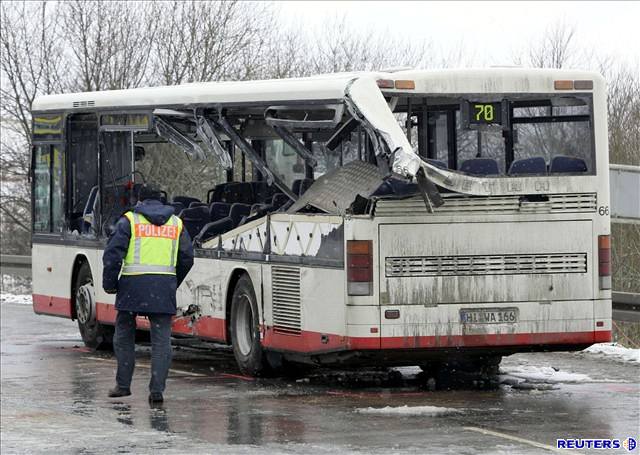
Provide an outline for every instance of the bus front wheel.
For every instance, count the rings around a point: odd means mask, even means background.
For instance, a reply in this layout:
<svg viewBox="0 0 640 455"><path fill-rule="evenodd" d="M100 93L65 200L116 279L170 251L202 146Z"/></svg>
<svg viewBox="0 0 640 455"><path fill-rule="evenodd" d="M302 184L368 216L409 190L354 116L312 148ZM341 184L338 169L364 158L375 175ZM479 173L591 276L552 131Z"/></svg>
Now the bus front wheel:
<svg viewBox="0 0 640 455"><path fill-rule="evenodd" d="M232 301L230 324L230 334L235 358L242 373L253 376L260 376L267 373L268 367L265 353L261 345L259 327L259 316L255 293L249 275L243 275L238 281L234 290Z"/></svg>
<svg viewBox="0 0 640 455"><path fill-rule="evenodd" d="M113 327L103 325L98 322L96 316L96 306L95 293L92 276L88 264L84 263L80 267L77 274L74 289L74 297L75 313L78 323L79 330L84 343L86 346L96 350L112 350Z"/></svg>

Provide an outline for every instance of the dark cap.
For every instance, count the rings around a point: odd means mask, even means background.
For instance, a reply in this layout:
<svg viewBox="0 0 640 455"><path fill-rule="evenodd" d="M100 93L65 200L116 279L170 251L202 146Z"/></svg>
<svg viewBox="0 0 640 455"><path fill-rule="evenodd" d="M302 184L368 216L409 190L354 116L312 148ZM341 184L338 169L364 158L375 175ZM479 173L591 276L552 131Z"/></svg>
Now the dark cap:
<svg viewBox="0 0 640 455"><path fill-rule="evenodd" d="M161 200L162 195L161 192L151 185L146 184L141 186L138 194L138 200L143 201L149 199L157 200Z"/></svg>

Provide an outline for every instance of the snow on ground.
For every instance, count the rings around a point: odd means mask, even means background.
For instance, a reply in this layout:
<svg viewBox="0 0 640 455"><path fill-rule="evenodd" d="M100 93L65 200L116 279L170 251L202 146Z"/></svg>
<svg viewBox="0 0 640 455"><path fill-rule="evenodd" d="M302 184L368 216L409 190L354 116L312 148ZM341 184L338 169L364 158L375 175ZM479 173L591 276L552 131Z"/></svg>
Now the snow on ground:
<svg viewBox="0 0 640 455"><path fill-rule="evenodd" d="M0 296L0 303L12 303L17 304L32 305L32 295L14 294L8 294L2 293Z"/></svg>
<svg viewBox="0 0 640 455"><path fill-rule="evenodd" d="M408 379L416 378L415 377L422 372L422 369L418 366L408 366L404 367L395 367L391 369L398 372L405 378Z"/></svg>
<svg viewBox="0 0 640 455"><path fill-rule="evenodd" d="M560 371L547 366L519 365L511 366L502 366L500 378L502 383L508 383L514 379L518 382L521 380L531 383L544 383L548 384L565 383L598 382L587 375L579 373L575 373Z"/></svg>
<svg viewBox="0 0 640 455"><path fill-rule="evenodd" d="M30 277L24 277L13 275L6 274L2 274L1 278L1 282L0 293L5 294L12 294L23 295L30 294L32 290L32 283Z"/></svg>
<svg viewBox="0 0 640 455"><path fill-rule="evenodd" d="M591 346L581 352L589 354L608 357L625 362L640 363L640 349L627 348L616 343L600 343Z"/></svg>
<svg viewBox="0 0 640 455"><path fill-rule="evenodd" d="M431 406L409 406L405 405L398 407L393 407L389 406L380 408L375 408L371 407L365 408L357 408L355 412L363 414L386 415L418 416L437 416L458 413L462 410L452 408Z"/></svg>

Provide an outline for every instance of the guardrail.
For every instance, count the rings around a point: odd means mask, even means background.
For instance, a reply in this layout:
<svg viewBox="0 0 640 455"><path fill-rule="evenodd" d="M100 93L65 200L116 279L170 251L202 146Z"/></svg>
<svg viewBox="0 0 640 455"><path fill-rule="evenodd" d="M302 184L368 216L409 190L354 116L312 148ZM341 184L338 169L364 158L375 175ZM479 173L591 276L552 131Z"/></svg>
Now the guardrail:
<svg viewBox="0 0 640 455"><path fill-rule="evenodd" d="M612 292L613 319L620 321L640 322L640 293L620 292ZM0 255L0 268L4 274L23 276L31 276L31 256L9 255Z"/></svg>
<svg viewBox="0 0 640 455"><path fill-rule="evenodd" d="M640 322L640 293L620 292L612 292L612 299L613 319L619 321Z"/></svg>
<svg viewBox="0 0 640 455"><path fill-rule="evenodd" d="M3 275L4 274L22 276L26 277L31 276L31 256L0 254L0 269Z"/></svg>
<svg viewBox="0 0 640 455"><path fill-rule="evenodd" d="M638 196L640 193L640 166L610 164L609 168L610 178L611 223L636 224L640 224L640 199Z"/></svg>

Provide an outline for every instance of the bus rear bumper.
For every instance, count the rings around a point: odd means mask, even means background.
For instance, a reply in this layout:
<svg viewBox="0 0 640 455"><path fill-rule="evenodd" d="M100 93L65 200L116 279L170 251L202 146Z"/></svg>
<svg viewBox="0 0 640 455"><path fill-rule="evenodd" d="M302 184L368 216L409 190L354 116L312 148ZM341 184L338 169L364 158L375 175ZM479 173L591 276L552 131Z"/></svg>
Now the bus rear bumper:
<svg viewBox="0 0 640 455"><path fill-rule="evenodd" d="M607 342L611 340L611 330L593 330L592 331L576 332L508 333L425 336L396 336L375 338L365 337L355 337L349 338L348 348L354 350L367 350L376 349L385 350L410 349L475 348L508 347L517 351L517 347L563 345L563 346L580 345L587 346L596 343Z"/></svg>

